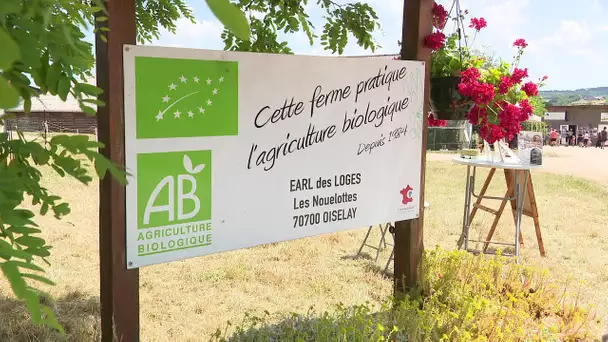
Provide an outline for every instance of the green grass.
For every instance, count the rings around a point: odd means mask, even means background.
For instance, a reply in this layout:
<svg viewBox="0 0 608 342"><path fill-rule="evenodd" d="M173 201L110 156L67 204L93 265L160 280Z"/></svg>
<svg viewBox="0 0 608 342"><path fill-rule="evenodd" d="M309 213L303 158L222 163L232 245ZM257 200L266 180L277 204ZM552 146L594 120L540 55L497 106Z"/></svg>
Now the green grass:
<svg viewBox="0 0 608 342"><path fill-rule="evenodd" d="M390 251L384 250L376 263L368 256L354 258L367 228L355 230L263 246L142 268L140 272L141 341L203 341L228 320L237 321L248 311L260 313L266 310L274 314L306 313L312 305L319 312L332 309L341 301L347 308L367 302L378 307L392 294L392 281L381 273ZM523 231L525 243L521 258L526 265L547 267L557 281L582 280L581 302L596 304L599 317L608 317L608 297L604 294L608 285L608 230L604 219L608 216L608 201L600 202L597 198L608 198L608 192L595 183L568 177L535 172L534 179L544 240L548 256L541 259L536 246L531 219L524 219ZM60 194L72 204L72 214L62 221L46 218L39 219L45 238L54 246L47 275L59 285L45 289L54 297L52 304L72 341L95 341L99 335L98 303L99 297L97 184L87 187L50 174L43 179L50 191ZM450 162L429 161L427 165L426 200L430 202L425 218L425 245L431 247L438 245L447 250L454 249L461 230L465 169ZM2 279L0 285L0 341L55 341L54 335L47 330L30 326L24 306L14 301L7 283ZM510 239L513 234L513 222L506 214L497 230L497 238ZM473 227L473 235L484 236L490 223L489 215L480 214ZM504 191L504 184L497 183L491 189L496 195ZM376 231L373 239L379 239Z"/></svg>

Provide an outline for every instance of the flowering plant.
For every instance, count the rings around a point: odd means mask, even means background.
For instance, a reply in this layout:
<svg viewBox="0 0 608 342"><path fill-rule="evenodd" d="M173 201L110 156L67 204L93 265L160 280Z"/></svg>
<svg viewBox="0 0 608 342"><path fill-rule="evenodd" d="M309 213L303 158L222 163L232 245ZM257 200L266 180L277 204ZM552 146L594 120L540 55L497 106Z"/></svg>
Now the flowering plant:
<svg viewBox="0 0 608 342"><path fill-rule="evenodd" d="M437 77L460 76L461 71L467 68L480 65L481 60L470 51L478 32L487 26L487 21L483 18L471 18L469 28L474 29L474 34L473 39L469 41L465 33L464 21L469 13L468 10L461 11L456 7L458 13L452 18L444 7L445 6L434 3L433 10L433 20L434 32L425 38L425 46L433 50L431 56L431 77ZM449 19L455 22L457 29L452 33L447 36L443 33ZM465 45L460 44L464 37Z"/></svg>
<svg viewBox="0 0 608 342"><path fill-rule="evenodd" d="M479 126L480 136L489 143L493 143L501 139L512 140L521 130L521 123L527 120L531 116L534 108L528 99L539 95L539 87L541 87L548 76L542 77L538 82L528 81L528 68L518 68L519 61L525 49L528 45L524 39L517 39L513 44L518 50L512 65L502 61L496 66L488 66L480 68L472 67L462 72L461 82L458 86L459 92L470 99L474 103L467 115L467 119L471 124Z"/></svg>
<svg viewBox="0 0 608 342"><path fill-rule="evenodd" d="M479 67L483 61L475 55L470 47L474 41L478 32L487 26L485 18L472 18L469 27L474 30L473 40L468 40L465 30L464 20L469 11L461 11L459 5L455 2L449 13L443 6L435 3L432 10L434 32L425 38L424 42L427 47L433 50L431 54L431 92L430 96L432 111L438 119L464 119L471 106L470 101L459 93L457 87L460 81L461 72L471 67ZM449 20L453 21L457 28L447 37L444 32ZM455 9L456 15L450 16Z"/></svg>
<svg viewBox="0 0 608 342"><path fill-rule="evenodd" d="M435 3L433 9L433 18L434 32L425 38L425 45L433 51L431 55L431 76L440 77L460 76L456 89L464 97L457 102L453 99L451 107L467 105L466 118L470 123L479 127L480 136L490 144L502 139L512 140L521 130L521 123L527 120L534 110L528 99L538 95L538 89L546 79L546 76L537 82L527 81L528 75L528 69L519 69L519 62L525 49L528 45L524 39L517 39L513 44L517 49L517 53L512 64L501 61L494 63L481 56L474 54L468 46L460 46L459 42L464 27L463 23L468 11L463 12L456 6L457 15L453 19L458 23L458 30L446 38L443 31L450 16L443 6ZM470 43L472 43L481 29L488 27L485 18L471 18L469 28L474 29L475 35Z"/></svg>

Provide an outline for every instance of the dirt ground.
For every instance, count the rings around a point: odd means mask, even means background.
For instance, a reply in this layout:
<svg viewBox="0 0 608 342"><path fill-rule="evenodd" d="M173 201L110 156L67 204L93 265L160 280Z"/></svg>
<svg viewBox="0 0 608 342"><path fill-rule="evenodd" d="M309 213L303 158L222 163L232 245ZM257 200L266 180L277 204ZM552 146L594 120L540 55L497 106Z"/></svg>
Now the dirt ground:
<svg viewBox="0 0 608 342"><path fill-rule="evenodd" d="M534 172L541 172L568 175L596 181L608 186L608 147L602 150L594 147L586 148L561 146L555 147L545 146L543 149L543 167ZM455 154L429 153L427 156L427 160L447 161L453 158Z"/></svg>

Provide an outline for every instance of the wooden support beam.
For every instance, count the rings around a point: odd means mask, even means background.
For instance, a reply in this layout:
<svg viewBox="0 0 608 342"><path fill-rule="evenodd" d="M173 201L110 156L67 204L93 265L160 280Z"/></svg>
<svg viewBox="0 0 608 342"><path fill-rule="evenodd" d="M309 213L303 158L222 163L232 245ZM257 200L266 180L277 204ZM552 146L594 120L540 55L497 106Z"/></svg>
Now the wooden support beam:
<svg viewBox="0 0 608 342"><path fill-rule="evenodd" d="M114 335L118 341L127 342L139 341L139 279L138 270L126 270L126 227L125 204L125 187L117 182L108 175L100 183L99 223L100 243L100 291L102 342L114 341ZM106 145L101 151L107 158L121 165L125 164L124 137L123 53L123 44L136 44L136 31L135 0L113 0L105 2L109 19L104 22L97 22L97 27L108 27L107 43L96 36L96 69L97 85L105 91L101 98L107 105L98 109L97 117L98 123L98 139Z"/></svg>
<svg viewBox="0 0 608 342"><path fill-rule="evenodd" d="M423 243L424 186L425 178L426 147L427 135L427 124L426 115L429 111L430 77L430 64L431 50L424 46L424 38L433 32L432 17L433 0L404 0L401 48L401 59L408 60L419 60L425 62L424 101L423 126L423 136L421 150L421 187L418 192L420 196L420 210L418 219L406 221L395 222L395 253L394 258L395 294L396 298L407 289L415 286L418 280L418 269L424 248Z"/></svg>

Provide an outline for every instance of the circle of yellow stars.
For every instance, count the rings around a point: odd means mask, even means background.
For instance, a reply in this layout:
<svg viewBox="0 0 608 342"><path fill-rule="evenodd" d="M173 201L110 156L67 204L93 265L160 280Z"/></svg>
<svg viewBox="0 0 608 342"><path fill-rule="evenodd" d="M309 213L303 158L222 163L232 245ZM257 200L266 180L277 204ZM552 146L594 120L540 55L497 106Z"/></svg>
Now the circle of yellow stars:
<svg viewBox="0 0 608 342"><path fill-rule="evenodd" d="M194 92L182 97L170 104L171 98L170 93L177 90L179 84L185 84L189 82L188 78L183 75L181 75L177 84L173 83L169 84L168 87L169 93L161 98L163 103L170 105L164 110L160 110L156 117L156 121L162 120L168 109L186 97L194 94L199 92ZM188 117L192 118L196 115L195 111L198 111L198 114L205 115L206 110L202 104L195 110L190 110L185 113L182 113L179 109L175 110L172 114L174 119L178 119L183 115L181 114L187 114ZM211 107L213 104L213 100L209 97L205 102L206 107ZM216 87L214 87L211 92L212 96L215 96L219 94L219 89ZM213 81L210 77L203 81L209 86L213 85ZM192 77L192 81L197 84L201 82L200 78L196 76ZM217 79L217 83L220 84L226 79L222 76Z"/></svg>

